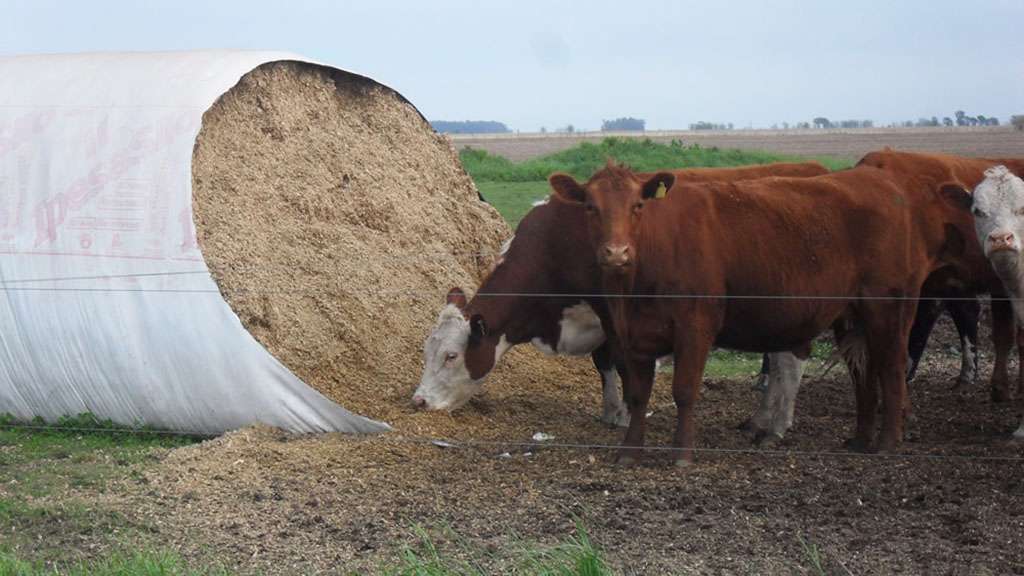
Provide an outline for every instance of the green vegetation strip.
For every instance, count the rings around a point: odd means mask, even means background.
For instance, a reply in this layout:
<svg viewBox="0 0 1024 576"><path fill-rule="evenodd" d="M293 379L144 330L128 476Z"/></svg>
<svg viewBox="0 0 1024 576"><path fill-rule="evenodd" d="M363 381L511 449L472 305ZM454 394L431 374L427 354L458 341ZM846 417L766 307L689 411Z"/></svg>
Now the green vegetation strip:
<svg viewBox="0 0 1024 576"><path fill-rule="evenodd" d="M482 150L465 148L460 153L460 158L467 171L477 183L482 181L499 182L529 182L546 181L550 174L556 172L568 173L579 179L587 179L610 159L626 164L638 171L654 171L666 169L701 167L724 167L781 162L816 160L833 170L849 167L853 163L847 159L828 157L808 158L767 152L686 145L678 141L663 145L648 139L611 138L595 143L584 142L567 150L517 163Z"/></svg>
<svg viewBox="0 0 1024 576"><path fill-rule="evenodd" d="M724 167L785 162L816 160L833 170L846 168L852 165L852 160L832 157L819 157L811 158L776 154L770 152L712 148L684 144L678 141L662 144L646 139L612 138L596 143L584 142L573 148L545 156L517 163L482 150L465 148L459 153L462 163L479 188L483 197L497 209L513 228L531 208L532 204L547 197L551 193L546 179L554 172L566 172L581 180L586 180L610 159L626 164L639 171L700 167Z"/></svg>
<svg viewBox="0 0 1024 576"><path fill-rule="evenodd" d="M224 575L230 574L226 570L210 568L198 570L187 567L180 557L174 553L163 551L139 551L131 553L115 553L105 559L65 564L48 564L21 560L11 553L0 551L0 576L49 576L53 575L84 576L189 576Z"/></svg>

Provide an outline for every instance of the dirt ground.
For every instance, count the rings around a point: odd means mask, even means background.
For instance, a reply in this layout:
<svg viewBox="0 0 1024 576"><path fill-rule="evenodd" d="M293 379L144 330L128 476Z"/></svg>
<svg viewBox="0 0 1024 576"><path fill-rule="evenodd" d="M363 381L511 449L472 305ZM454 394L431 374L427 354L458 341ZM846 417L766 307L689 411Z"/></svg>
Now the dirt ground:
<svg viewBox="0 0 1024 576"><path fill-rule="evenodd" d="M787 439L773 451L756 450L736 427L757 400L747 381L707 381L698 408L701 452L696 466L681 472L651 453L639 468L621 468L610 463L607 449L521 446L540 430L556 437L551 443L617 444L621 433L597 422L600 398L596 377L584 359L546 359L534 350L513 350L503 365L530 359L540 371L536 379L512 388L496 378L481 397L456 414L407 412L394 423L397 431L380 437L322 436L296 437L268 428L250 428L199 444L158 453L147 471L102 492L71 495L146 523L157 540L196 562L221 562L242 572L272 574L371 571L393 561L403 546L416 544L413 526L424 526L444 553L471 559L489 573L505 573L514 562L515 542L545 545L565 540L579 519L616 569L625 574L815 573L811 549L817 553L827 574L1024 574L1024 445L1007 441L1021 414L1017 404L990 404L986 382L960 394L949 387L959 367L954 336L945 318L911 391L916 417L900 455L856 455L840 448L854 421L853 394L839 369L822 379L819 367L811 370L799 399L796 422ZM659 376L648 445L667 446L674 420L666 375ZM456 440L454 447L439 447L422 439L438 434ZM456 441L482 437L494 442L471 445ZM983 354L983 375L991 371L991 353Z"/></svg>
<svg viewBox="0 0 1024 576"><path fill-rule="evenodd" d="M1008 126L978 128L880 128L849 130L744 130L722 131L650 131L639 135L663 143L678 139L685 143L711 147L763 150L784 154L819 156L832 156L856 159L871 151L888 146L905 150L942 152L967 156L1002 157L1008 156L1017 157L1024 156L1024 133ZM514 161L520 161L570 148L582 141L598 141L610 134L598 133L567 134L450 135L458 149L468 146L504 156Z"/></svg>

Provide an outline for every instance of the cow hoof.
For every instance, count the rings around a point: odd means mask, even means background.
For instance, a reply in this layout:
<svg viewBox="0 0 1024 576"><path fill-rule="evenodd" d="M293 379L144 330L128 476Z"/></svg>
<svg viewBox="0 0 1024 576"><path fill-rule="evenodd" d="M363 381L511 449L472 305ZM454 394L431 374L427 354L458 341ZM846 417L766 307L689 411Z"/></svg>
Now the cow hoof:
<svg viewBox="0 0 1024 576"><path fill-rule="evenodd" d="M993 388L991 391L991 401L995 403L999 403L1008 402L1011 398L1008 389L1002 388Z"/></svg>
<svg viewBox="0 0 1024 576"><path fill-rule="evenodd" d="M604 414L600 419L601 422L613 427L625 428L629 426L630 417L627 412L616 411L618 412Z"/></svg>
<svg viewBox="0 0 1024 576"><path fill-rule="evenodd" d="M844 442L844 447L848 450L855 452L866 453L870 451L870 442L862 438L855 437L849 439Z"/></svg>
<svg viewBox="0 0 1024 576"><path fill-rule="evenodd" d="M755 438L755 444L760 448L766 449L775 447L782 441L783 437L782 435L772 432L774 433L763 433L758 436L760 437Z"/></svg>
<svg viewBox="0 0 1024 576"><path fill-rule="evenodd" d="M970 388L974 388L975 382L965 378L956 378L950 387L951 390L958 391L965 391Z"/></svg>
<svg viewBox="0 0 1024 576"><path fill-rule="evenodd" d="M621 467L636 467L639 463L639 458L637 455L627 454L620 454L616 459L615 464Z"/></svg>
<svg viewBox="0 0 1024 576"><path fill-rule="evenodd" d="M880 438L873 452L882 453L890 453L895 451L898 447L900 443L898 439L888 436L884 436Z"/></svg>

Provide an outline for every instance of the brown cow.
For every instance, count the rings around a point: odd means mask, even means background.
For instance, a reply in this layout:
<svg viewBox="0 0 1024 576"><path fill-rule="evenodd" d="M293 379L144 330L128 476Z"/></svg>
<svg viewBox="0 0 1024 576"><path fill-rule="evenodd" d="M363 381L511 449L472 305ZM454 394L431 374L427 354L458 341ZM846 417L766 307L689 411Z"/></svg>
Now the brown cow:
<svg viewBox="0 0 1024 576"><path fill-rule="evenodd" d="M413 397L413 405L427 409L453 409L462 405L479 390L484 379L507 349L513 345L530 342L545 352L573 355L590 354L601 377L604 393L603 421L624 426L628 421L602 325L610 326L602 298L576 296L555 299L550 294L594 295L600 293L600 272L591 250L579 250L588 241L584 216L579 206L556 201L531 210L521 222L498 264L480 286L476 297L467 302L461 290L453 290L424 346L424 371ZM786 163L734 168L701 168L672 171L678 181L727 181L761 177L767 175L812 176L828 173L827 168L815 162ZM780 420L772 415L764 415L767 421Z"/></svg>
<svg viewBox="0 0 1024 576"><path fill-rule="evenodd" d="M620 459L630 461L638 455L629 450L643 445L646 409L651 390L655 357L673 351L676 361L672 387L678 413L674 440L676 464L690 464L695 433L693 411L707 355L713 345L760 352L784 351L803 345L844 317L853 318L861 331L866 352L866 372L857 388L858 418L853 448L874 447L878 383L883 389L884 421L877 449L893 450L902 440L907 340L922 283L937 268L958 261L970 229L962 230L952 224L960 211L933 193L901 189L888 173L867 166L812 178L771 178L730 183L678 184L669 172L641 179L628 169L609 165L582 186L568 175L552 175L550 185L563 199L585 205L591 241L601 266L610 315L624 355L628 376L624 389L631 416ZM664 199L653 199L661 186L671 191Z"/></svg>
<svg viewBox="0 0 1024 576"><path fill-rule="evenodd" d="M991 382L991 398L997 402L1010 399L1008 367L1009 352L1014 343L1016 333L1012 309L1005 297L1005 288L985 258L980 245L972 233L968 239L966 262L971 263L967 269L958 270L953 274L941 274L929 281L929 289L939 292L953 288L957 297L989 293L995 298L992 302L992 336L995 349L995 362ZM1024 175L1024 159L991 159L967 158L941 154L905 152L886 149L868 154L858 162L858 166L870 166L890 172L902 187L923 191L934 190L945 183L959 183L964 189L973 190L984 178L985 170L1002 164L1018 175ZM960 217L960 226L973 225L973 218L965 211ZM1024 363L1021 364L1018 374L1018 387L1024 387ZM1017 341L1019 350L1024 358L1024 338ZM943 276L953 281L943 283Z"/></svg>

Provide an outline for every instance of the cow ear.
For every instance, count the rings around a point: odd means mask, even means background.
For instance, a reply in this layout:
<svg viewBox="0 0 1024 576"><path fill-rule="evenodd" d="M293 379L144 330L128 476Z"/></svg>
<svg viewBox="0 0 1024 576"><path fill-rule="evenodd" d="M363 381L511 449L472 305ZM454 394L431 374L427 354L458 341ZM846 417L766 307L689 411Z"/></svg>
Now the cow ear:
<svg viewBox="0 0 1024 576"><path fill-rule="evenodd" d="M939 193L943 200L955 207L966 211L970 211L973 203L973 196L961 184L953 182L948 182L940 186Z"/></svg>
<svg viewBox="0 0 1024 576"><path fill-rule="evenodd" d="M461 310L467 305L467 299L465 294L461 288L453 287L448 293L446 297L446 304L454 305Z"/></svg>
<svg viewBox="0 0 1024 576"><path fill-rule="evenodd" d="M585 193L582 187L573 177L563 173L554 173L549 178L549 184L556 194L564 200L571 202L580 203L584 202L585 198Z"/></svg>
<svg viewBox="0 0 1024 576"><path fill-rule="evenodd" d="M470 330L469 344L473 346L479 343L487 334L487 327L484 318L479 314L474 314L470 320Z"/></svg>
<svg viewBox="0 0 1024 576"><path fill-rule="evenodd" d="M667 195L668 191L673 185L675 181L675 177L672 173L666 172L659 172L653 176L643 184L642 191L642 197L646 199L664 198Z"/></svg>

